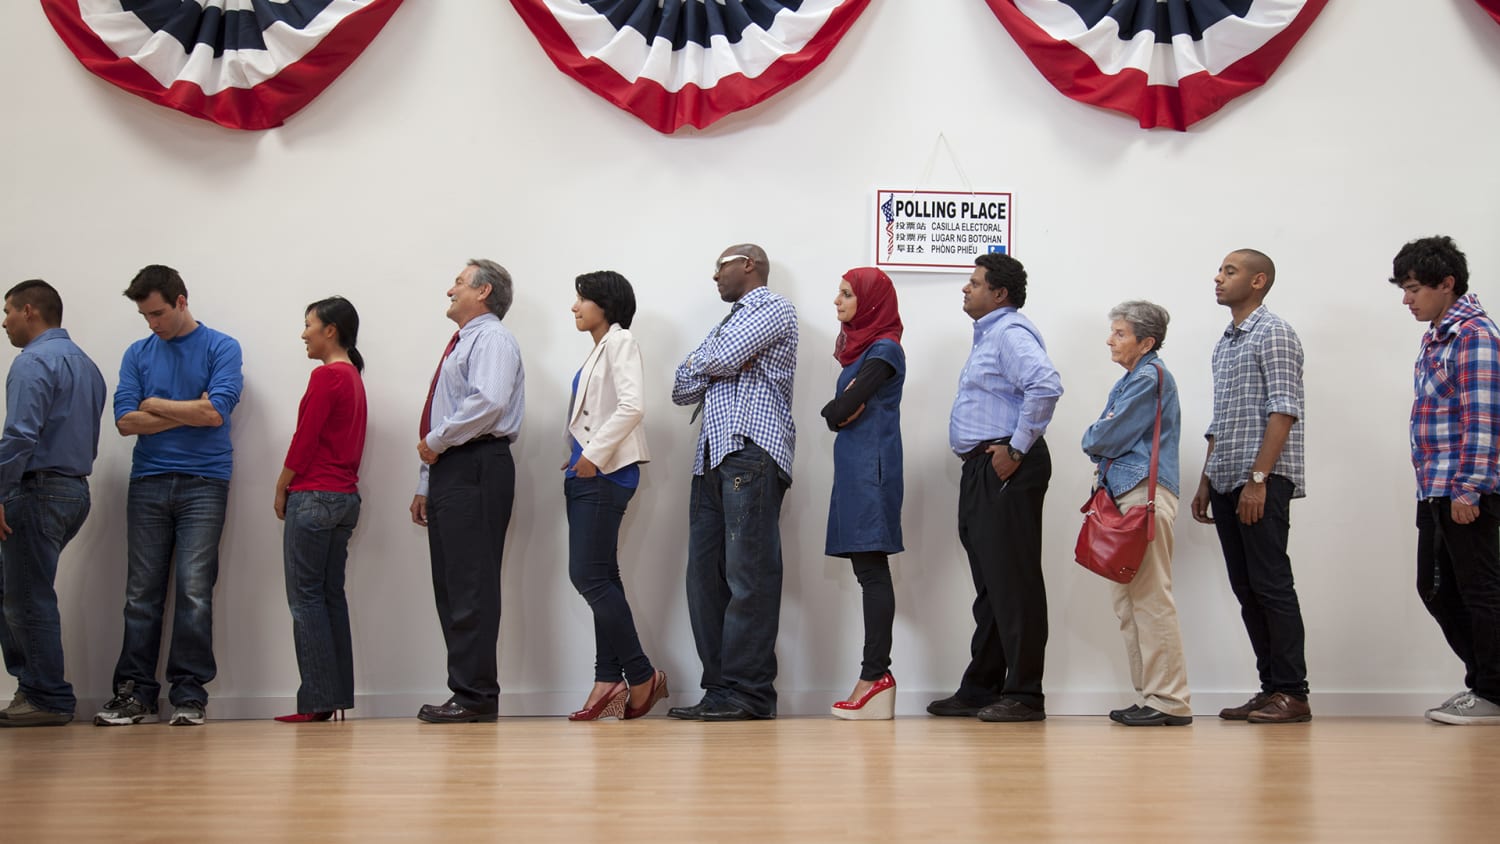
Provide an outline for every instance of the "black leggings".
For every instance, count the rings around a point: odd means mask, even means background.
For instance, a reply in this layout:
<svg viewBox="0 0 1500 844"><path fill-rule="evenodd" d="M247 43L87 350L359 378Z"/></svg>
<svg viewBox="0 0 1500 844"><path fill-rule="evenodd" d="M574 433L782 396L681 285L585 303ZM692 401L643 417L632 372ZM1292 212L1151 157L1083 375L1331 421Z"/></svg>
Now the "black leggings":
<svg viewBox="0 0 1500 844"><path fill-rule="evenodd" d="M887 554L880 552L857 552L850 557L854 572L862 588L865 637L861 675L862 680L875 681L888 672L891 663L892 633L895 611L895 600Z"/></svg>

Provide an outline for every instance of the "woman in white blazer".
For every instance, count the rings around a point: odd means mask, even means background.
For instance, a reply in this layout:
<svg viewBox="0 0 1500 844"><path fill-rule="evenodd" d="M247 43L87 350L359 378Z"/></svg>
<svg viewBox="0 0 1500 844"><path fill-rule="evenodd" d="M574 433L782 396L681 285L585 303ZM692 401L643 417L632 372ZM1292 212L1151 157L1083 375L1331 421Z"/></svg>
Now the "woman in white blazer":
<svg viewBox="0 0 1500 844"><path fill-rule="evenodd" d="M572 583L593 610L596 645L595 684L583 708L568 716L572 721L594 720L610 716L627 719L641 717L668 694L666 673L655 669L642 650L623 588L617 559L618 533L625 510L639 483L639 464L650 460L643 425L643 369L641 355L629 329L636 309L631 283L614 271L598 271L576 277L577 299L572 309L578 331L590 333L595 345L574 379L565 438L571 450L565 469L564 488L569 526L569 572Z"/></svg>

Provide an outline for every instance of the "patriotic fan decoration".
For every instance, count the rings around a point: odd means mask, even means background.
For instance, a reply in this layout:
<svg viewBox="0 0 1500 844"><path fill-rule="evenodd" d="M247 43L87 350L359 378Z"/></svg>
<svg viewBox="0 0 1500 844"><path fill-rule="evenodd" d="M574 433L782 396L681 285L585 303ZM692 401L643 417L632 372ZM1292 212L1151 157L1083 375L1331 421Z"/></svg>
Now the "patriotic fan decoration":
<svg viewBox="0 0 1500 844"><path fill-rule="evenodd" d="M1265 83L1325 6L1328 0L985 0L1047 80L1070 98L1137 117L1142 128L1162 126L1182 130L1219 110L1232 99Z"/></svg>
<svg viewBox="0 0 1500 844"><path fill-rule="evenodd" d="M801 79L824 60L862 12L870 0L510 0L556 66L600 96L632 114L662 133L671 133L687 123L702 129L731 113L755 105Z"/></svg>
<svg viewBox="0 0 1500 844"><path fill-rule="evenodd" d="M42 0L43 10L60 36L86 69L139 97L230 128L253 130L278 126L317 96L352 63L379 32L403 0Z"/></svg>
<svg viewBox="0 0 1500 844"><path fill-rule="evenodd" d="M1478 0L1479 5L1498 22L1500 22L1500 0Z"/></svg>

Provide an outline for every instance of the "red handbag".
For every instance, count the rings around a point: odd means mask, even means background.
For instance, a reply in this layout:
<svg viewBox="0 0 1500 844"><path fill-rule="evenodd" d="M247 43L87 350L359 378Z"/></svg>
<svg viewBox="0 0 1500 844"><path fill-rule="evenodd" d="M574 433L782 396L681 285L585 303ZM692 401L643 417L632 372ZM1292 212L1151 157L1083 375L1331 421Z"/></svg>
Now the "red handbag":
<svg viewBox="0 0 1500 844"><path fill-rule="evenodd" d="M1145 506L1133 508L1122 514L1102 480L1109 464L1105 465L1100 485L1081 509L1084 519L1075 548L1075 560L1086 568L1110 580L1123 584L1130 583L1136 575L1150 543L1154 538L1155 504L1159 459L1163 374L1160 366L1153 362L1158 372L1157 401L1148 489L1148 500Z"/></svg>

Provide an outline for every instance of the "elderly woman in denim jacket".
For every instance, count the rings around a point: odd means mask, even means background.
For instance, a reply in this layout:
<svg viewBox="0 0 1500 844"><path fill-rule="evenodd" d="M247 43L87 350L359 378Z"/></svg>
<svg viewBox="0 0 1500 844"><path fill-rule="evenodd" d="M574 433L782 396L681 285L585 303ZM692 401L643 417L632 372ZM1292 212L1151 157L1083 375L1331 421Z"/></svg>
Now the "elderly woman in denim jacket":
<svg viewBox="0 0 1500 844"><path fill-rule="evenodd" d="M1110 712L1111 719L1127 726L1185 726L1192 722L1184 656L1170 580L1174 522L1180 489L1179 452L1181 421L1177 387L1157 353L1165 338L1169 315L1164 308L1146 301L1128 301L1110 311L1111 328L1107 342L1112 360L1128 372L1112 387L1103 413L1083 434L1082 449L1096 464L1099 484L1105 486L1121 511L1149 504L1148 480L1156 415L1158 382L1162 388L1158 481L1155 500L1155 536L1134 579L1128 584L1112 583L1114 607L1120 622L1137 701L1127 708Z"/></svg>

